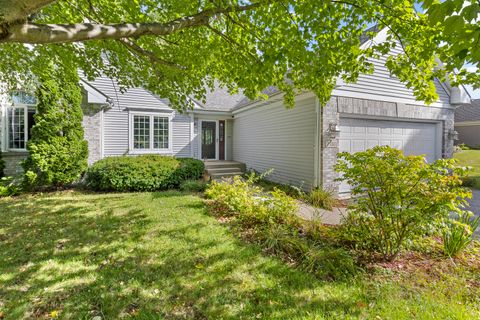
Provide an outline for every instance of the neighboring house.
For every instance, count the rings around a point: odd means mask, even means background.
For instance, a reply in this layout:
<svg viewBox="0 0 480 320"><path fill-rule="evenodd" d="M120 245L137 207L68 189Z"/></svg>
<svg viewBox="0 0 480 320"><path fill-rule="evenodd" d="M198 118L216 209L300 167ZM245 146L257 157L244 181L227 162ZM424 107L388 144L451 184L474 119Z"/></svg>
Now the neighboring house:
<svg viewBox="0 0 480 320"><path fill-rule="evenodd" d="M480 147L480 99L472 100L472 103L469 105L463 105L456 109L455 114L455 129L458 133L458 139L457 143L459 144L463 143L471 147Z"/></svg>
<svg viewBox="0 0 480 320"><path fill-rule="evenodd" d="M338 153L344 151L353 152L362 151L377 145L390 145L403 150L408 154L425 154L428 161L451 156L453 151L454 123L454 109L457 104L469 103L468 94L461 88L452 88L447 84L436 81L436 87L439 97L438 101L428 107L415 99L412 91L390 74L385 66L385 58L371 61L375 64L375 72L371 75L362 75L356 84L338 83L329 102L322 107L312 92L304 92L296 96L296 107L290 110L284 107L282 93L272 87L263 92L270 96L267 101L251 101L240 94L233 96L220 87L208 94L205 105L197 103L194 109L183 114L171 109L166 101L141 88L131 89L122 94L116 82L107 78L101 78L91 82L84 80L80 81L85 90L84 117L85 138L89 143L89 164L109 156L145 154L161 154L202 159L233 160L245 163L248 168L261 172L274 169L269 179L277 182L296 185L308 189L318 185L338 193L348 192L348 186L335 182L336 175L334 168ZM27 95L14 96L13 103L4 100L2 104L1 140L7 167L7 175L17 171L19 161L26 156L25 145L33 119L34 101ZM362 46L368 46L374 41L378 42L385 38L386 32L382 31L372 40L364 39ZM398 54L401 49L394 49L390 54Z"/></svg>

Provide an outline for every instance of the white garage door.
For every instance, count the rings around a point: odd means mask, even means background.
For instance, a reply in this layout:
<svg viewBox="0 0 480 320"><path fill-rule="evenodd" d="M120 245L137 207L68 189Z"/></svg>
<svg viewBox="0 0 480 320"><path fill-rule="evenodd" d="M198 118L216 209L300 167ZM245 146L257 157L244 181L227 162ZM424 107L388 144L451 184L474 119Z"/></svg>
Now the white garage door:
<svg viewBox="0 0 480 320"><path fill-rule="evenodd" d="M440 147L437 137L436 123L408 122L345 118L340 118L340 127L339 148L340 152L348 152L353 153L363 151L378 145L388 145L403 150L406 155L425 155L427 160L431 162L435 160L439 157ZM349 187L345 184L340 185L340 192L349 192Z"/></svg>

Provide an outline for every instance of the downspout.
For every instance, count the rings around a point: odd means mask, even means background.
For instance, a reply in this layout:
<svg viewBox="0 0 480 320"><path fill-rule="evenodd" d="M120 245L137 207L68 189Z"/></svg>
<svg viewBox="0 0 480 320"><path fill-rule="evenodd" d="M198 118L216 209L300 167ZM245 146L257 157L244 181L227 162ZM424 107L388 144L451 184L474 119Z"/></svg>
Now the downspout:
<svg viewBox="0 0 480 320"><path fill-rule="evenodd" d="M316 123L315 145L314 164L315 164L314 171L314 183L316 187L322 187L323 183L323 168L322 145L322 140L321 136L323 131L323 114L322 109L320 105L318 97L315 96Z"/></svg>

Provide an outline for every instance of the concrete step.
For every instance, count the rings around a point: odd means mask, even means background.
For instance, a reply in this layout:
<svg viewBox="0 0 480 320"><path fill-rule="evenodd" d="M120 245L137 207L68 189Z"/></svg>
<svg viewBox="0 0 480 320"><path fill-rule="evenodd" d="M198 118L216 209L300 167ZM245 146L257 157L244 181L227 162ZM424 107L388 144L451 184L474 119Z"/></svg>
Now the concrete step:
<svg viewBox="0 0 480 320"><path fill-rule="evenodd" d="M240 172L238 173L228 173L216 174L212 174L210 175L210 179L215 180L221 180L223 178L229 178L243 174Z"/></svg>
<svg viewBox="0 0 480 320"><path fill-rule="evenodd" d="M244 163L237 162L231 161L205 161L204 164L205 164L205 168L207 171L211 169L230 168L237 168L241 171L243 172L247 169Z"/></svg>
<svg viewBox="0 0 480 320"><path fill-rule="evenodd" d="M207 172L208 173L212 175L217 174L222 174L226 173L226 174L230 173L237 174L242 174L243 172L240 168L236 167L221 167L217 168L210 168L206 170Z"/></svg>

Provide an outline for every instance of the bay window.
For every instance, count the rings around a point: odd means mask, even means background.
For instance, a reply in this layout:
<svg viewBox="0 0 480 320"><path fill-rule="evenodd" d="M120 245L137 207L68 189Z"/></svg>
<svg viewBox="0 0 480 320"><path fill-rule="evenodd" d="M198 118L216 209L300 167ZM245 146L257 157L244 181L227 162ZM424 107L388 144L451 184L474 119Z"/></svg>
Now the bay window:
<svg viewBox="0 0 480 320"><path fill-rule="evenodd" d="M171 136L170 129L171 131L170 116L168 115L159 115L149 114L135 113L130 115L131 133L130 137L131 141L130 145L134 152L142 153L143 152L170 151L171 144L170 140Z"/></svg>

